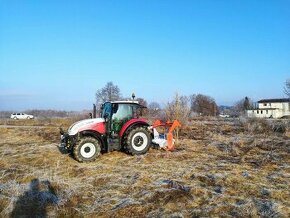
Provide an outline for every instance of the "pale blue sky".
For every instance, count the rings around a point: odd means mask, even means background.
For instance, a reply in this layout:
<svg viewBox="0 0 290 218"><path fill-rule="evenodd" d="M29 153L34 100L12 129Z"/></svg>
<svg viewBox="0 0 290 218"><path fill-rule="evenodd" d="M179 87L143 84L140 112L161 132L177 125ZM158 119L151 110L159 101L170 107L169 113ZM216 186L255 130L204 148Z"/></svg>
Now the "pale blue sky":
<svg viewBox="0 0 290 218"><path fill-rule="evenodd" d="M95 99L95 91L110 81L119 86L124 96L130 96L133 90L137 97L142 97L149 101L156 101L163 105L170 100L176 91L185 95L200 93L212 96L220 104L231 105L246 95L256 100L263 98L275 98L286 97L283 93L283 84L290 75L290 0L203 0L197 1L174 0L105 1L89 0L0 0L0 110L49 109L81 110L90 108Z"/></svg>

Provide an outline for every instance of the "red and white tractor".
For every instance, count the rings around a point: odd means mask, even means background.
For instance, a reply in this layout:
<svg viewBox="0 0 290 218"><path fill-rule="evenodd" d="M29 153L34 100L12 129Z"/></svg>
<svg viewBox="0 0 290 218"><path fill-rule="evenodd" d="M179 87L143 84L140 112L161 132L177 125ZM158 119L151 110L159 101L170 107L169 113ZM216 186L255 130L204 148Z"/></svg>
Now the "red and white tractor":
<svg viewBox="0 0 290 218"><path fill-rule="evenodd" d="M146 107L139 104L138 101L113 101L111 102L105 102L101 107L100 118L85 119L75 123L69 127L67 132L60 130L61 138L61 147L73 155L75 159L81 162L93 161L102 153L108 152L116 150L121 150L133 155L145 154L149 149L152 144L158 145L164 148L174 145L173 144L171 135L168 145L166 137L159 135L155 128L158 126L164 126L160 123L150 126L145 118L139 118L142 114L142 109Z"/></svg>

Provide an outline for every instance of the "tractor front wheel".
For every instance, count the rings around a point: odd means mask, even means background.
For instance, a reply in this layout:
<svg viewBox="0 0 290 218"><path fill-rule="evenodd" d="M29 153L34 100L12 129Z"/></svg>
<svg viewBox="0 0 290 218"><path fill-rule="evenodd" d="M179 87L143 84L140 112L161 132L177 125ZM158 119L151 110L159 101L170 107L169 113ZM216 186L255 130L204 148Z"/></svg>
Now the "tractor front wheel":
<svg viewBox="0 0 290 218"><path fill-rule="evenodd" d="M125 137L125 142L124 147L126 152L135 155L139 155L147 153L148 149L149 150L151 143L151 136L147 129L147 127L136 127L138 128L131 129Z"/></svg>
<svg viewBox="0 0 290 218"><path fill-rule="evenodd" d="M96 139L92 137L84 137L74 146L73 150L73 154L75 159L80 162L86 162L93 161L100 155L101 149L100 142Z"/></svg>

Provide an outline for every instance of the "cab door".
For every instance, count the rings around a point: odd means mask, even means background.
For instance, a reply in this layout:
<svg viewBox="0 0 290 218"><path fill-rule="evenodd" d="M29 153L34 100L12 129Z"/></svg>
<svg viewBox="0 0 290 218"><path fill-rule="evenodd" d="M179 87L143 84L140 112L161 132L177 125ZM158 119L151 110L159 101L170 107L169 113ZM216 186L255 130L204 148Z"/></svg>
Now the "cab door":
<svg viewBox="0 0 290 218"><path fill-rule="evenodd" d="M120 131L123 125L129 120L133 118L133 109L131 105L129 104L120 104L119 103L118 108L115 109L117 110L113 110L112 121L112 130L115 134L119 134Z"/></svg>
<svg viewBox="0 0 290 218"><path fill-rule="evenodd" d="M103 104L102 109L101 117L105 119L106 128L106 132L109 137L111 134L111 126L112 110L112 103L108 102L107 102Z"/></svg>

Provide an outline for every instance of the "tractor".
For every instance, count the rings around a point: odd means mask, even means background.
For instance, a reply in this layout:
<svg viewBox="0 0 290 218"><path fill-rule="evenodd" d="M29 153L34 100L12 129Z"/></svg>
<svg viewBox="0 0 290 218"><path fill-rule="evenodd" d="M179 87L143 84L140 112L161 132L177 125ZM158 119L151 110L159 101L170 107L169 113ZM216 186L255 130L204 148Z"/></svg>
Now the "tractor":
<svg viewBox="0 0 290 218"><path fill-rule="evenodd" d="M144 154L150 149L151 145L165 147L167 146L167 140L162 134L162 138L155 128L158 126L165 126L161 123L155 122L154 126L149 125L146 119L140 117L144 108L147 108L138 103L138 101L113 101L105 102L101 107L100 118L85 119L77 122L71 125L66 133L61 127L60 131L61 137L61 144L60 148L68 153L72 154L75 159L80 162L86 162L93 161L102 153L118 150L134 155L139 155ZM172 136L170 142L172 145Z"/></svg>
<svg viewBox="0 0 290 218"><path fill-rule="evenodd" d="M101 107L100 118L85 119L75 123L69 127L67 133L60 129L61 137L61 147L65 149L68 152L73 154L74 158L80 162L93 161L102 153L108 152L116 150L121 150L134 155L145 154L149 149L151 145L152 139L151 133L149 129L149 125L145 119L138 117L142 115L142 109L146 107L139 104L138 101L113 101L109 102L105 102Z"/></svg>

